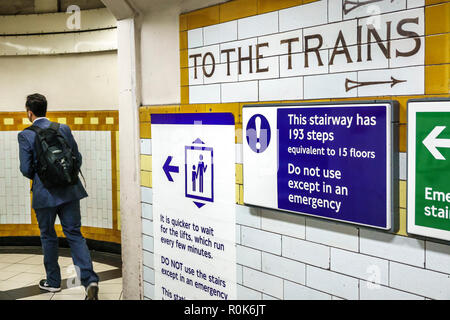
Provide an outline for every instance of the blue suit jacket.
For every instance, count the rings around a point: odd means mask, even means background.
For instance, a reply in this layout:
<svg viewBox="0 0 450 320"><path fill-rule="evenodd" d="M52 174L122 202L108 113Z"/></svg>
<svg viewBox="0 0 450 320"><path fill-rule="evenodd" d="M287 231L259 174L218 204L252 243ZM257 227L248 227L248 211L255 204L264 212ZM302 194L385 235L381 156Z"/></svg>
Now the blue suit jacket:
<svg viewBox="0 0 450 320"><path fill-rule="evenodd" d="M88 195L79 179L77 184L64 187L58 187L49 189L45 188L34 169L32 164L37 165L35 146L35 141L36 133L30 130L24 130L18 134L20 165L20 170L25 177L33 180L32 189L33 194L32 203L32 207L36 209L52 207L56 207L62 204L87 197ZM76 142L74 139L70 129L67 125L61 124L59 131L64 136L74 153L79 153L78 147ZM45 118L35 120L34 125L35 125L41 128L45 128L49 127L51 122Z"/></svg>

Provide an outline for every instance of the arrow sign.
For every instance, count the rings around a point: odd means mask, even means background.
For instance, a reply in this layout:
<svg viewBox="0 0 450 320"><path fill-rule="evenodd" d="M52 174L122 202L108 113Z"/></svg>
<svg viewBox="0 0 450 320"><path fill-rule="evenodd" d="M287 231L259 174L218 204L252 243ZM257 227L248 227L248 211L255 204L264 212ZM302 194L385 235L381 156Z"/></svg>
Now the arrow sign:
<svg viewBox="0 0 450 320"><path fill-rule="evenodd" d="M435 159L440 160L446 160L444 156L439 152L437 148L439 147L444 148L450 148L450 139L439 139L437 138L442 131L446 129L446 126L436 126L430 133L423 141L423 143L425 146L433 156Z"/></svg>
<svg viewBox="0 0 450 320"><path fill-rule="evenodd" d="M382 0L377 0L357 1L353 1L345 0L343 3L343 10L345 15L346 15L350 12L362 6L363 6L379 2L384 1ZM389 1L392 3L394 0Z"/></svg>
<svg viewBox="0 0 450 320"><path fill-rule="evenodd" d="M363 82L359 82L351 80L347 78L345 84L346 90L347 92L353 89L360 87L374 85L386 84L390 84L391 88L400 83L408 81L406 80L398 80L391 76L391 80L389 81L377 81Z"/></svg>
<svg viewBox="0 0 450 320"><path fill-rule="evenodd" d="M169 181L173 182L173 179L170 173L172 172L175 173L179 173L179 167L177 166L171 166L170 163L171 162L173 157L172 156L168 156L168 157L166 160L164 166L163 164L163 169Z"/></svg>

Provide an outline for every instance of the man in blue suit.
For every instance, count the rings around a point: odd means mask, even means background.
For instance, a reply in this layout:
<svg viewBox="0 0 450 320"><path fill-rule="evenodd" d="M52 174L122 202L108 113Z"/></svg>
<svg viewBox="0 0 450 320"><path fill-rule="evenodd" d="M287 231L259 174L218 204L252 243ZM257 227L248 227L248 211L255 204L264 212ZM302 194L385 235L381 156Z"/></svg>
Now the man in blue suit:
<svg viewBox="0 0 450 320"><path fill-rule="evenodd" d="M98 283L99 279L93 268L89 250L80 230L81 225L80 200L88 196L80 180L76 184L65 187L46 189L36 172L37 158L35 147L35 141L36 133L31 130L24 130L18 134L20 162L20 170L25 177L33 180L32 187L32 206L35 211L39 227L44 257L44 264L47 278L40 281L39 288L51 292L57 292L61 290L61 275L58 260L58 239L54 227L55 220L58 215L65 235L70 246L73 261L82 284L86 289L86 300L98 300ZM39 94L35 94L27 96L26 107L28 119L36 126L43 129L48 128L51 123L45 116L47 111L47 102L45 97ZM81 159L77 144L68 125L61 124L59 130L68 143L74 154L78 154Z"/></svg>

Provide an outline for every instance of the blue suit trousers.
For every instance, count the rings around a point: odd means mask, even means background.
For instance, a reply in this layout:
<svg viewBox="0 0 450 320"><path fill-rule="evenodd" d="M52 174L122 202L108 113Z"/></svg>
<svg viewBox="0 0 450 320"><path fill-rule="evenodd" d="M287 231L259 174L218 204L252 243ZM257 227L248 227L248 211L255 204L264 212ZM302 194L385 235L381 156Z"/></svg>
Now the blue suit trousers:
<svg viewBox="0 0 450 320"><path fill-rule="evenodd" d="M74 265L76 266L77 274L83 286L87 287L90 283L99 281L98 275L94 272L89 250L85 240L80 231L81 226L80 203L79 199L55 207L36 209L35 210L40 232L41 241L44 255L44 264L46 272L48 284L53 287L60 287L61 283L61 274L58 262L58 238L54 228L56 216L59 216L63 231L69 244Z"/></svg>

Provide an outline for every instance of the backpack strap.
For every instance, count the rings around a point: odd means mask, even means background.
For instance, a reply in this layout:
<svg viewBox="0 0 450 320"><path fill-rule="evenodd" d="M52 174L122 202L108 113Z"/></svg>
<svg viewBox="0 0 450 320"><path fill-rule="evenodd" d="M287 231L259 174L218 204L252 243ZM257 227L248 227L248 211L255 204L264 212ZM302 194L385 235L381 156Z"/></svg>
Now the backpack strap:
<svg viewBox="0 0 450 320"><path fill-rule="evenodd" d="M50 127L52 129L57 132L58 132L59 128L60 128L60 124L59 123L51 122Z"/></svg>
<svg viewBox="0 0 450 320"><path fill-rule="evenodd" d="M79 171L83 179L84 183L84 187L86 188L87 186L85 178L81 170L81 169L80 167Z"/></svg>
<svg viewBox="0 0 450 320"><path fill-rule="evenodd" d="M34 125L31 126L26 128L25 130L29 130L34 132L38 135L44 130L39 127Z"/></svg>
<svg viewBox="0 0 450 320"><path fill-rule="evenodd" d="M41 128L35 125L33 125L31 126L26 128L25 130L29 130L33 131L37 134L39 135L44 129ZM50 128L57 132L58 132L59 128L60 128L60 124L59 123L51 122L50 126L48 127Z"/></svg>
<svg viewBox="0 0 450 320"><path fill-rule="evenodd" d="M36 136L35 137L35 146L39 138L41 132L42 134L43 130L43 129L35 125L33 125L26 128L25 129L25 130L29 130L35 132ZM32 165L33 169L36 171L37 171L36 164L33 160ZM34 181L33 179L33 183L34 185Z"/></svg>

